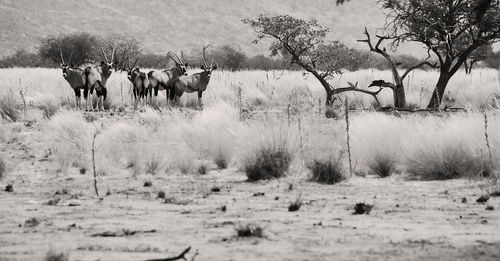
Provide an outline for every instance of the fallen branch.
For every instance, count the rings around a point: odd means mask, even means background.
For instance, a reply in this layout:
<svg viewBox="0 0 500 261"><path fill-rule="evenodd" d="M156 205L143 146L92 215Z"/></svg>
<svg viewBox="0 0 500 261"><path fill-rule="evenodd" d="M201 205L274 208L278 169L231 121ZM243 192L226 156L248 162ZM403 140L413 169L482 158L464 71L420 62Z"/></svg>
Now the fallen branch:
<svg viewBox="0 0 500 261"><path fill-rule="evenodd" d="M379 90L375 91L372 91L361 89L358 88L358 82L355 84L348 82L349 87L345 87L333 89L333 93L336 94L349 91L355 91L360 92L371 95L374 98L378 105L380 105L380 103L377 97L377 95L381 92L382 88L383 87L379 87Z"/></svg>
<svg viewBox="0 0 500 261"><path fill-rule="evenodd" d="M181 253L177 256L168 258L158 259L150 259L145 261L170 261L179 260L181 259L187 261L185 255L190 251L191 247L188 247ZM196 254L195 255L196 257Z"/></svg>

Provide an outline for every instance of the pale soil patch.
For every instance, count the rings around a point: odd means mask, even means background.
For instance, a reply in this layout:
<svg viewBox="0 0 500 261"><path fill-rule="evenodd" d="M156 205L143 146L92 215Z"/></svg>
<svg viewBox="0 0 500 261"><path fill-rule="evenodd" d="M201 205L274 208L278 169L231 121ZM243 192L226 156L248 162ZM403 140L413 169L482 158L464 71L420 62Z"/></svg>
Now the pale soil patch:
<svg viewBox="0 0 500 261"><path fill-rule="evenodd" d="M175 174L140 175L134 179L127 169L118 174L99 177L99 187L102 196L109 190L112 194L99 201L93 194L91 172L81 175L77 168L71 168L68 175L55 173L54 162L44 159L46 144L40 143L42 132L36 127L24 129L14 142L0 144L0 150L11 170L0 183L0 260L42 260L49 248L68 252L71 260L139 260L175 256L188 246L192 247L188 260L198 250L197 260L456 260L498 260L500 256L500 198L491 197L487 204L494 207L494 211L485 211L486 206L475 202L480 195L477 182L465 180L431 182L405 181L397 177L385 179L356 177L335 185L322 185L301 181L289 192L287 179L258 183L245 182L246 177L234 168L221 171L212 170L206 175L191 174L187 175ZM235 228L248 223L256 224L264 228L264 238L237 238ZM375 205L370 215L352 215L353 207L358 201ZM295 200L301 191L304 203L298 212L288 212L289 203ZM25 220L37 218L41 223L33 227L25 226ZM170 203L166 204L156 196L161 189ZM8 193L2 190L6 184L14 184L14 192ZM105 233L116 237L92 237L99 233ZM47 205L49 200L60 198L56 205ZM143 187L145 181L152 181L152 187ZM54 195L65 188L69 194ZM215 186L220 187L220 192L210 191ZM461 203L464 196L468 203Z"/></svg>

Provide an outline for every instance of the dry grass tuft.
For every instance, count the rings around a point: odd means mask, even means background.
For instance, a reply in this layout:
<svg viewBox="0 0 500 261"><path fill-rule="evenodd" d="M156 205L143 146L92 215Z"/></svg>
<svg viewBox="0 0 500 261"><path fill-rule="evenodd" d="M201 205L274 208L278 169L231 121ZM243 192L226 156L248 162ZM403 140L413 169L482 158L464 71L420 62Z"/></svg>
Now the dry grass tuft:
<svg viewBox="0 0 500 261"><path fill-rule="evenodd" d="M0 96L0 116L4 119L14 122L18 121L20 119L23 105L22 104L19 100L14 97L14 93L12 91L8 91L8 92L5 96Z"/></svg>
<svg viewBox="0 0 500 261"><path fill-rule="evenodd" d="M257 237L261 238L264 237L264 228L261 227L261 226L254 224L244 224L246 225L241 225L236 227L235 229L238 237Z"/></svg>
<svg viewBox="0 0 500 261"><path fill-rule="evenodd" d="M378 153L372 157L368 160L367 165L370 171L380 177L387 177L393 174L396 168L396 164L397 160L396 160L394 155L390 155L389 153L380 152L382 153Z"/></svg>
<svg viewBox="0 0 500 261"><path fill-rule="evenodd" d="M341 157L340 155L335 161L333 158L318 160L314 160L307 166L311 172L310 181L312 181L324 184L335 184L342 181L346 179L342 162Z"/></svg>
<svg viewBox="0 0 500 261"><path fill-rule="evenodd" d="M282 148L272 149L274 148L262 148L260 151L256 152L257 154L255 157L245 162L244 169L249 181L268 180L268 179L279 178L285 176L289 168L291 162L292 156L289 151L287 151Z"/></svg>
<svg viewBox="0 0 500 261"><path fill-rule="evenodd" d="M67 261L69 260L69 256L63 252L57 252L51 249L51 250L48 251L44 259L44 261Z"/></svg>

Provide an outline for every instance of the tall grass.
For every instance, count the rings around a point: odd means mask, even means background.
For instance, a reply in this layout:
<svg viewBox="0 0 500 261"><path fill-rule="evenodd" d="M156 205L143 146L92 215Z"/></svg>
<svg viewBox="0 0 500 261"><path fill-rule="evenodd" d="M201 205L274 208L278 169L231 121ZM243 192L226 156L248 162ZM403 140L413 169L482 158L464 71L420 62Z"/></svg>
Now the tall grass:
<svg viewBox="0 0 500 261"><path fill-rule="evenodd" d="M61 172L66 172L70 166L85 167L89 162L90 149L92 138L92 133L95 129L92 124L87 123L80 112L74 112L64 111L55 115L47 124L44 131L47 144L51 146L55 158L59 166Z"/></svg>
<svg viewBox="0 0 500 261"><path fill-rule="evenodd" d="M193 174L200 163L209 171L213 161L219 168L234 167L248 171L251 177L280 177L289 172L300 172L303 163L324 162L329 159L340 159L331 166L346 166L345 157L336 157L345 151L345 130L339 121L325 119L318 113L324 102L324 90L313 78L300 72L285 71L280 77L273 77L272 72L254 71L231 72L215 71L204 97L204 110L171 109L160 112L150 109L121 118L108 116L100 118L91 113L84 117L79 111L67 111L64 104L74 103L74 94L60 74L60 70L42 69L0 69L0 84L16 86L22 76L27 103L50 119L41 121L45 137L44 141L51 149L61 171L68 171L71 166L88 168L91 137L97 126L104 125L96 141L99 167L106 173L123 172L136 176L146 174L162 175L174 172ZM473 111L480 108L494 109L500 83L495 70L477 70L470 76L460 73L450 83L447 101L473 110L468 113L434 115L414 114L395 116L372 112L354 112L349 115L353 164L355 171L384 176L400 172L413 178L426 179L440 179L475 176L493 171L485 162L487 148L484 141L483 116ZM415 71L406 83L408 101L424 108L437 76L436 72ZM132 106L128 80L121 73L113 73L108 85L111 106ZM347 73L331 82L336 86L342 86L348 81L358 81L360 86L365 86L374 79L390 79L390 72L365 70ZM494 134L500 130L499 116L491 112L488 123L493 162L499 161L500 136ZM4 120L0 125L0 141L14 141L19 134L13 131L13 127L25 125ZM362 108L372 108L372 97L349 93L350 104ZM263 110L251 119L241 120L238 93L235 86L241 87L243 109ZM391 92L383 91L380 98L385 105L391 101ZM9 100L8 92L0 92L0 98ZM196 99L196 95L186 95L182 100ZM18 105L7 108L19 108L20 100L13 95ZM297 119L301 119L301 131L297 126ZM289 108L290 119L285 115ZM51 104L43 109L41 104ZM59 108L56 113L51 107Z"/></svg>
<svg viewBox="0 0 500 261"><path fill-rule="evenodd" d="M310 75L297 71L242 71L238 72L214 71L209 85L203 96L203 101L205 105L222 101L238 104L238 96L234 86L240 86L242 90L242 102L244 107L248 109L261 110L280 108L284 108L289 104L295 102L305 107L317 106L319 100L324 102L325 96L323 87ZM500 91L498 87L500 83L496 70L488 69L477 69L470 76L460 71L451 79L444 98L445 102L457 107L474 108L498 108L499 104ZM0 69L0 89L16 89L21 78L28 104L35 102L39 97L50 93L62 103L74 104L74 93L62 76L60 69L48 69L34 68L28 69L14 68L12 69ZM425 108L429 100L438 78L438 71L414 70L405 81L407 102L417 108ZM133 102L130 83L126 77L126 73L114 72L107 83L108 95L106 106L112 110L117 110L122 107L133 108ZM334 87L346 87L348 82L358 82L361 88L365 88L374 80L381 79L388 80L392 79L391 72L374 70L369 69L352 72L346 72L341 76L330 81ZM371 96L358 93L346 93L340 96L348 96L353 108L373 108L373 100ZM383 90L379 96L382 106L390 105L392 101L392 95L391 90ZM182 98L182 103L189 103L196 98L196 94L185 94ZM160 92L158 99L161 103L165 102L164 92ZM199 72L199 69L192 69L188 73ZM4 91L0 96L6 96Z"/></svg>

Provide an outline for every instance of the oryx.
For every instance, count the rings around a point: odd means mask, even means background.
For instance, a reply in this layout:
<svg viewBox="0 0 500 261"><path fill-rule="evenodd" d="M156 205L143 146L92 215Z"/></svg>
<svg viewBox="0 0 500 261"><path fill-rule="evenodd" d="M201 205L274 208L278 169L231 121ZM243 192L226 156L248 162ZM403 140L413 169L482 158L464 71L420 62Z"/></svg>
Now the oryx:
<svg viewBox="0 0 500 261"><path fill-rule="evenodd" d="M160 71L149 71L148 75L150 86L149 91L154 90L154 95L156 99L159 90L165 90L166 92L167 105L170 98L171 101L174 96L170 93L173 88L173 80L182 75L187 75L186 68L188 64L183 62L177 55L168 52L167 55L169 57L176 63L175 67L166 70Z"/></svg>
<svg viewBox="0 0 500 261"><path fill-rule="evenodd" d="M138 103L142 98L142 103L141 107L144 107L146 102L148 87L149 89L149 82L147 74L143 72L141 72L139 68L134 68L138 60L137 57L134 63L131 67L129 58L128 60L127 78L131 81L133 86L134 104L134 110L138 109L137 108Z"/></svg>
<svg viewBox="0 0 500 261"><path fill-rule="evenodd" d="M88 99L87 101L88 95L88 89L86 89L84 83L85 73L82 69L74 67L71 63L71 59L73 55L73 49L67 64L64 59L61 48L59 48L61 61L61 67L64 79L69 83L71 88L74 90L76 103L76 107L81 110L81 89L84 89L84 98L87 105Z"/></svg>
<svg viewBox="0 0 500 261"><path fill-rule="evenodd" d="M109 61L101 45L100 47L101 51L105 60L106 61L101 61L100 65L94 66L90 66L85 69L85 79L84 77L85 88L89 89L92 96L94 89L95 89L97 97L97 110L99 110L99 101L101 101L101 109L104 110L103 103L107 96L106 83L112 73L114 57L115 52L115 48L112 49L112 57ZM91 101L91 107L93 107Z"/></svg>
<svg viewBox="0 0 500 261"><path fill-rule="evenodd" d="M189 93L198 92L198 106L203 106L201 101L202 97L202 93L206 90L208 84L213 70L217 69L217 65L213 65L213 57L210 66L208 66L206 61L205 50L210 46L203 46L203 61L204 65L200 68L204 71L199 73L188 76L180 76L174 81L174 85L173 96L175 95L175 99L177 102L184 92Z"/></svg>

